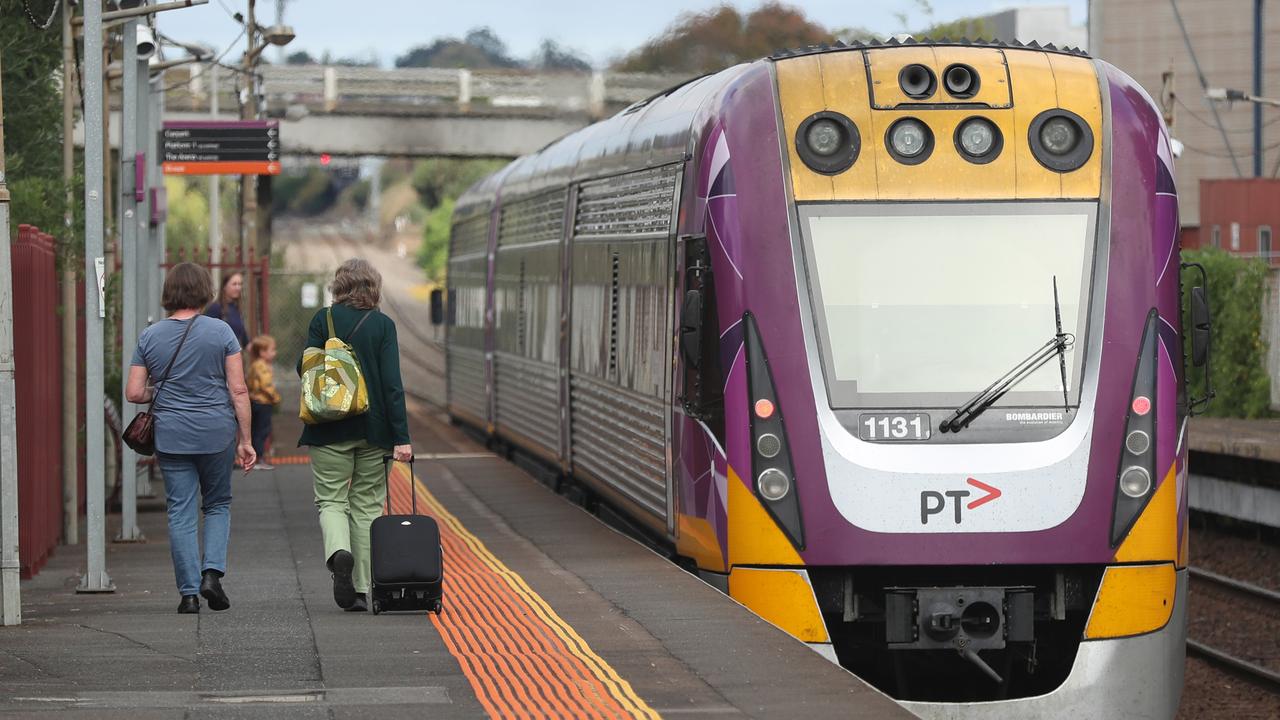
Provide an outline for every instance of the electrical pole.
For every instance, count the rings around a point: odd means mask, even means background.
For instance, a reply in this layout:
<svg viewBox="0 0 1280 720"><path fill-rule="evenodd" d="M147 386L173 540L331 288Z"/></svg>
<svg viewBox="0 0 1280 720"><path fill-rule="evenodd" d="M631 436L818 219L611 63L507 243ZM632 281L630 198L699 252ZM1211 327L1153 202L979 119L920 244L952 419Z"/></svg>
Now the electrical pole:
<svg viewBox="0 0 1280 720"><path fill-rule="evenodd" d="M216 266L222 259L222 249L220 199L221 175L214 174L209 176L210 215L209 222L209 245L212 263ZM219 67L214 61L209 64L211 76L210 112L213 120L218 120L219 110ZM221 269L216 267L213 271L213 279L215 288L221 288Z"/></svg>
<svg viewBox="0 0 1280 720"><path fill-rule="evenodd" d="M87 471L87 568L76 592L114 592L115 588L105 569L105 525L103 332L105 310L102 297L103 260L103 125L95 120L103 116L105 107L103 69L102 2L84 2L84 73L82 78L85 108L85 187L86 367L86 446L85 463Z"/></svg>
<svg viewBox="0 0 1280 720"><path fill-rule="evenodd" d="M244 56L242 76L247 88L240 110L241 120L257 120L257 91L254 72L257 57L261 50L256 45L257 29L255 17L255 0L248 0L246 27L247 50ZM255 255L257 248L257 175L241 175L242 191L241 248L245 264ZM251 270L244 275L244 286L240 302L241 315L248 321L250 335L259 332L258 324L254 321L253 308L257 307L258 298L254 296L254 287L251 281L256 275Z"/></svg>
<svg viewBox="0 0 1280 720"><path fill-rule="evenodd" d="M78 544L78 442L79 438L78 409L77 294L76 269L70 261L72 254L68 252L62 258L62 315L61 319L62 351L62 419L63 543L70 545ZM74 159L73 130L75 100L74 93L74 38L71 22L73 10L70 0L62 0L63 64L63 170L66 187L63 246L67 248L74 237Z"/></svg>
<svg viewBox="0 0 1280 720"><path fill-rule="evenodd" d="M16 418L16 399L13 331L13 287L9 279L12 275L10 245L10 198L5 175L3 108L3 92L0 86L0 279L0 349L0 625L17 625L21 623L19 536Z"/></svg>
<svg viewBox="0 0 1280 720"><path fill-rule="evenodd" d="M119 216L118 220L122 277L121 394L122 401L121 414L122 422L127 422L138 410L125 394L132 356L140 332L139 291L139 205L135 194L142 190L138 183L139 177L144 171L138 154L139 122L139 86L145 82L145 68L140 79L137 46L137 19L127 19L123 27L123 44L121 108L122 122L120 148ZM136 520L136 494L137 454L126 444L121 445L121 526L117 541L130 542L142 539Z"/></svg>
<svg viewBox="0 0 1280 720"><path fill-rule="evenodd" d="M1263 63L1264 47L1263 8L1264 0L1254 0L1254 57L1253 80L1253 96L1263 96ZM1262 177L1264 157L1262 107L1261 103L1254 103L1253 110L1254 177Z"/></svg>

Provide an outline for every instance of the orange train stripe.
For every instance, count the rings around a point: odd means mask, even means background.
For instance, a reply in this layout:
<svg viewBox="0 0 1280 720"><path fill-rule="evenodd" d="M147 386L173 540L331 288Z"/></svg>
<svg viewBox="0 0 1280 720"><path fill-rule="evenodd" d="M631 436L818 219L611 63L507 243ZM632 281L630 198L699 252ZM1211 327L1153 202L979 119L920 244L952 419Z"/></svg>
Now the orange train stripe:
<svg viewBox="0 0 1280 720"><path fill-rule="evenodd" d="M577 717L622 718L655 718L659 717L609 665L515 573L505 566L419 483L415 483L419 505L439 522L447 572L446 613L430 618L470 682L481 704L491 717L500 718L550 714ZM410 511L408 482L392 483L391 504L394 512ZM409 477L403 467L396 467L396 474L405 479Z"/></svg>

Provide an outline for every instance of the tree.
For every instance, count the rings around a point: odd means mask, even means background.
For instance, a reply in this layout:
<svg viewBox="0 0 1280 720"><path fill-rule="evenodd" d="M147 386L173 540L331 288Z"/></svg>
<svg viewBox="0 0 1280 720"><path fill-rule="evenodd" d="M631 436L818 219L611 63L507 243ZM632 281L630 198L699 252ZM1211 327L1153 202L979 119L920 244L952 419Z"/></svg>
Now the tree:
<svg viewBox="0 0 1280 720"><path fill-rule="evenodd" d="M395 67L437 67L452 68L463 67L475 69L504 68L520 67L520 63L508 56L506 46L490 28L484 27L470 30L462 41L456 38L439 38L429 45L413 47L395 60Z"/></svg>
<svg viewBox="0 0 1280 720"><path fill-rule="evenodd" d="M286 65L311 65L318 64L316 60L307 50L300 50L286 55L285 62Z"/></svg>
<svg viewBox="0 0 1280 720"><path fill-rule="evenodd" d="M734 7L724 6L699 14L683 14L660 36L623 58L614 68L622 71L702 74L717 71L735 64L754 60L780 49L805 46L831 40L831 33L823 27L808 20L801 11L775 2L768 2L744 18Z"/></svg>
<svg viewBox="0 0 1280 720"><path fill-rule="evenodd" d="M533 67L544 70L561 71L588 72L592 69L590 63L572 50L559 45L556 41L546 38L535 53L531 63Z"/></svg>
<svg viewBox="0 0 1280 720"><path fill-rule="evenodd" d="M426 208L434 208L451 199L458 197L476 182L504 166L507 161L446 158L429 158L415 163L411 183Z"/></svg>

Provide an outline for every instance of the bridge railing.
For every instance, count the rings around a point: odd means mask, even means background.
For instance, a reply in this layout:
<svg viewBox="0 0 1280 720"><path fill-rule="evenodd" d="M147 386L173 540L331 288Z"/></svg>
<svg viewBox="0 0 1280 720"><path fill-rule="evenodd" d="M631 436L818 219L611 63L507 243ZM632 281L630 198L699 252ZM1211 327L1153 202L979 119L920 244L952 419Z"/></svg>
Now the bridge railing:
<svg viewBox="0 0 1280 720"><path fill-rule="evenodd" d="M541 114L584 114L598 118L687 80L684 76L660 74L603 72L580 73L513 70L478 70L430 68L379 68L311 65L299 66L261 66L262 88L268 109L278 112L301 105L311 112L380 112L413 114L443 112L531 112ZM174 106L198 110L207 109L210 80L208 67L170 70L167 84L177 96L170 99ZM218 75L224 108L236 108L234 73L221 68Z"/></svg>

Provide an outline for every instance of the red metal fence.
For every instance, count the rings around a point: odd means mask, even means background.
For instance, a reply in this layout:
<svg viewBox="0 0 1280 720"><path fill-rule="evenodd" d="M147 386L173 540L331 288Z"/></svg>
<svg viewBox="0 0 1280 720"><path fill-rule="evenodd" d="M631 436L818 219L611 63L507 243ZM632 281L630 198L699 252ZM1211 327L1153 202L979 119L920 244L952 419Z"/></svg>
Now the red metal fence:
<svg viewBox="0 0 1280 720"><path fill-rule="evenodd" d="M176 252L167 251L162 266L166 270L181 262L198 263L211 271L220 270L224 279L231 273L239 273L243 275L246 297L241 300L240 306L241 314L250 337L270 332L269 310L270 258L265 256L260 257L252 251L246 261L242 250L225 247L216 261L211 249L198 250L189 253L184 246Z"/></svg>
<svg viewBox="0 0 1280 720"><path fill-rule="evenodd" d="M20 565L23 579L34 575L47 559L60 539L62 530L61 381L62 348L59 315L59 290L56 266L56 248L54 238L28 225L20 225L18 236L12 247L15 382L17 418Z"/></svg>

